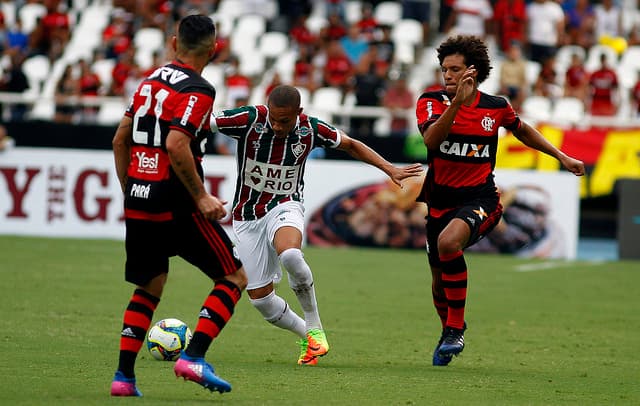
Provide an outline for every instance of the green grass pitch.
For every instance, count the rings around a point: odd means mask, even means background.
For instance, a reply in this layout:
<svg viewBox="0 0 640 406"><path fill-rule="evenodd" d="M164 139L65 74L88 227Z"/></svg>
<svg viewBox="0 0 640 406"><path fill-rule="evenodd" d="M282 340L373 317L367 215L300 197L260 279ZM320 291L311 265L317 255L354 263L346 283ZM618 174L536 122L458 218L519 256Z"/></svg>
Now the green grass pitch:
<svg viewBox="0 0 640 406"><path fill-rule="evenodd" d="M233 392L222 395L211 393L190 382L175 379L170 362L155 361L143 347L137 363L138 388L145 394L141 399L114 399L109 396L110 383L116 366L122 314L133 288L123 281L124 244L118 241L32 238L1 236L2 258L0 263L2 343L0 405L81 405L199 405L204 404L255 405L627 405L640 405L640 262L625 261L600 263L530 260L504 256L466 255L469 271L466 350L447 367L431 367L431 356L440 328L431 303L430 278L423 251L305 247L305 255L314 272L320 310L332 350L316 367L296 366L298 351L294 335L266 324L244 294L232 319L207 355L219 375L232 382ZM176 316L195 328L198 311L211 286L207 279L184 261L174 259L165 293L153 320ZM277 289L295 308L299 309L285 281Z"/></svg>

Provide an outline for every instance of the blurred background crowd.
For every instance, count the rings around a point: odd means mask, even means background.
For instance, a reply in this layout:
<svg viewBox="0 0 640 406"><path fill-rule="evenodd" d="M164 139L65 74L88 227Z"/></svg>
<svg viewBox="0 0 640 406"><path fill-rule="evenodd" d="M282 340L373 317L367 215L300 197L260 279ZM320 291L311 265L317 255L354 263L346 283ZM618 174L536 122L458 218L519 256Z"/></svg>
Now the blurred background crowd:
<svg viewBox="0 0 640 406"><path fill-rule="evenodd" d="M215 110L246 104L263 103L271 88L281 83L293 84L301 90L306 111L334 122L358 138L386 136L403 138L416 131L413 116L416 99L422 92L441 88L441 77L435 49L444 36L460 33L482 36L490 46L494 70L480 90L507 96L516 110L532 121L558 120L576 124L591 119L634 121L640 111L640 17L637 0L416 0L412 1L296 0L16 0L0 0L0 121L46 120L64 123L87 123L111 125L119 120L133 92L144 77L172 58L167 42L173 34L177 19L194 12L210 15L218 25L218 52L202 74L217 88ZM217 148L219 153L230 153L222 142Z"/></svg>

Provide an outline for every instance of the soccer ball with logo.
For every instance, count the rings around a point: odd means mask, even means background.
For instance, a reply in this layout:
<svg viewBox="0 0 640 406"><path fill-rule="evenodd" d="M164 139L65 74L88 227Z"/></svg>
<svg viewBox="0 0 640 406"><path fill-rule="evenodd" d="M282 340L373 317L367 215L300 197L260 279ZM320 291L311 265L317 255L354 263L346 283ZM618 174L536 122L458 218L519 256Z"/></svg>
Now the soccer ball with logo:
<svg viewBox="0 0 640 406"><path fill-rule="evenodd" d="M192 332L186 323L178 319L172 318L169 318L158 321L149 331L147 337L147 346L149 351L154 358L158 360L173 361L177 360L180 356L181 351L185 349L189 343L192 337Z"/></svg>

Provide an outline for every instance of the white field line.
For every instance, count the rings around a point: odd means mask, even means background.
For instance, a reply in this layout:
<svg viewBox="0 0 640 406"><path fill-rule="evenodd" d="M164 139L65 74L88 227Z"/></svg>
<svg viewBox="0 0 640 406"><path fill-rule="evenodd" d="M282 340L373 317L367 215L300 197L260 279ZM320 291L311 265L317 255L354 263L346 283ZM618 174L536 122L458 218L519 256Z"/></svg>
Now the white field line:
<svg viewBox="0 0 640 406"><path fill-rule="evenodd" d="M587 266L592 266L600 264L605 261L588 261L580 262L579 266L576 262L571 261L545 261L519 265L515 267L515 272L532 272L545 270L555 268L574 267L581 268Z"/></svg>

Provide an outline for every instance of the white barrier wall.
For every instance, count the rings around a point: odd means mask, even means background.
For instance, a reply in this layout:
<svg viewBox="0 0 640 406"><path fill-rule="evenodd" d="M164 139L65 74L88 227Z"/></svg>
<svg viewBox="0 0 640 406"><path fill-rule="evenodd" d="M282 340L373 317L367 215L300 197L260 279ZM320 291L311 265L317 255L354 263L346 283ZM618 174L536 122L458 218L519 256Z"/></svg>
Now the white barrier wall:
<svg viewBox="0 0 640 406"><path fill-rule="evenodd" d="M0 234L8 235L48 236L122 239L124 235L122 215L122 196L115 173L112 154L108 151L24 148L15 148L0 153ZM573 175L557 172L501 171L496 173L496 181L503 188L519 185L533 185L544 190L549 197L549 219L559 228L565 246L561 253L552 255L568 258L575 258L578 230L579 202L578 181ZM306 166L305 187L305 204L308 218L334 197L344 192L367 185L385 182L387 178L382 172L375 168L360 162L311 160ZM230 202L228 210L232 201L236 174L235 160L229 157L207 156L204 162L207 185L212 193Z"/></svg>

